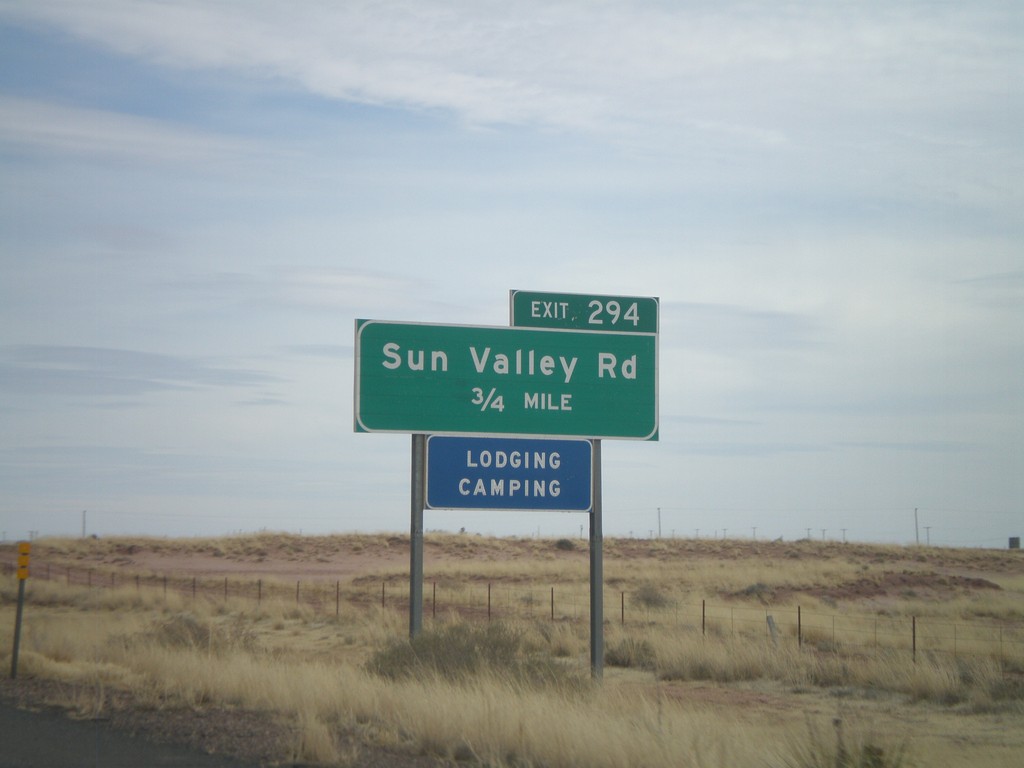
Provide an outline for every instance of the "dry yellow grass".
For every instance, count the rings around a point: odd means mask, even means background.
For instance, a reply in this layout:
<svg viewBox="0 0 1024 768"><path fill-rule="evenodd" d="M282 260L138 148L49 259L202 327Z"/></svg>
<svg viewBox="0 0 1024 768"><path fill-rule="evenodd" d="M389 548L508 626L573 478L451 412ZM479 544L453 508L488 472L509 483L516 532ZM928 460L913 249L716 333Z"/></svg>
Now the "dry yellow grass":
<svg viewBox="0 0 1024 768"><path fill-rule="evenodd" d="M401 577L402 537L298 537L267 534L223 540L71 540L39 542L34 557L131 575L132 562L146 552L231 560L253 579L262 564L368 558L366 570L340 584L342 603L334 616L335 581L303 586L321 592L319 604L295 604L293 582L266 580L265 599L189 592L155 586L85 587L31 578L20 673L65 681L64 704L86 715L103 711L110 691L130 690L142 707L237 707L268 711L296 725L296 741L281 745L280 759L334 765L357 764L361 750L380 746L476 760L487 765L610 766L744 766L833 764L836 748L877 750L891 766L906 747L905 765L1015 766L1024 747L1024 664L1005 650L997 654L963 629L976 619L1006 625L1019 619L1024 576L1021 560L1003 553L922 551L912 548L753 543L609 541L606 551L608 664L603 686L523 686L501 674L481 673L467 683L432 675L386 682L364 666L373 654L407 635L407 618L399 602L383 609L365 584ZM450 594L476 595L475 621L483 621L478 595L493 581L495 606L522 606L521 594L537 593L537 615L519 613L511 620L523 657L548 659L579 679L587 679L586 552L558 550L552 541L429 535L427 571ZM892 649L841 641L855 632L870 637L878 622L901 622L908 617L959 622L958 653L921 651L915 663L905 642ZM15 581L0 576L0 665L9 665ZM579 594L578 620L549 621L544 603L550 583ZM905 573L928 576L913 582L914 596L895 591L860 599L850 585L875 585ZM1002 587L970 589L955 580L932 592L930 575L981 577ZM698 603L705 597L723 612L702 635ZM849 623L836 641L831 623L819 626L810 620L820 610ZM792 615L797 604L804 607L803 645L798 645ZM625 626L613 608L621 592L628 594ZM775 619L780 633L774 640L766 633L765 616ZM447 609L436 618L439 624L462 620Z"/></svg>

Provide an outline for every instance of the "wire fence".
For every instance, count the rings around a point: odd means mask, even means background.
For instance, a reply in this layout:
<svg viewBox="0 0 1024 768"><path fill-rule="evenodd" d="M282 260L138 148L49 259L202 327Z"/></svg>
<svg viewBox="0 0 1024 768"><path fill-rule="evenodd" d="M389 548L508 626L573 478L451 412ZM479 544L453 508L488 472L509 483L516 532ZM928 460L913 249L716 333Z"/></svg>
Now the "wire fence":
<svg viewBox="0 0 1024 768"><path fill-rule="evenodd" d="M932 653L986 657L1024 667L1024 624L1004 622L952 621L941 618L859 613L823 613L803 610L802 606L786 607L675 601L648 590L612 590L604 589L604 615L606 624L616 623L625 628L657 628L692 632L707 637L743 637L849 654L896 650L908 652L915 661L919 653ZM286 580L279 578L171 575L51 565L37 562L32 567L32 578L88 588L152 590L195 600L242 601L258 607L265 601L287 601L319 615L339 617L343 605L364 607L380 603L381 608L407 612L409 604L408 580L361 577L345 584L339 579ZM590 594L576 585L543 586L518 583L463 582L424 579L423 609L425 619L444 620L454 614L466 620L536 620L589 623ZM4 573L14 579L16 569L12 563L4 563Z"/></svg>
<svg viewBox="0 0 1024 768"><path fill-rule="evenodd" d="M763 639L776 644L789 642L823 651L850 653L905 650L915 659L919 653L946 653L955 656L983 656L1024 665L1024 624L946 620L941 618L858 613L820 613L804 610L801 606L785 607L718 604L703 601L690 603L654 597L646 590L605 590L603 611L606 623L614 622L628 628L656 627L695 632L711 637L734 636ZM530 587L496 584L442 584L427 582L424 592L424 614L436 618L452 612L475 619L538 619L589 622L589 594L570 587ZM408 585L381 582L381 603L403 608L408 606Z"/></svg>

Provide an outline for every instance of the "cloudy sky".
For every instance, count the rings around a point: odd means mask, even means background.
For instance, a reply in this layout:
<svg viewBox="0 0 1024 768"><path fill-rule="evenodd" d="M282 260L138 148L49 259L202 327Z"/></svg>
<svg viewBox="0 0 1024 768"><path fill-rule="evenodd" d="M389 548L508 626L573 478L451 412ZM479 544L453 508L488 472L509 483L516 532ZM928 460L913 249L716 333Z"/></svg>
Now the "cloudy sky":
<svg viewBox="0 0 1024 768"><path fill-rule="evenodd" d="M5 537L79 533L85 509L89 533L210 534L267 529L310 532L408 530L409 436L353 433L353 331L355 318L462 324L507 325L509 289L660 297L660 441L604 442L604 526L612 534L667 536L805 537L1003 547L1024 525L1024 5L1003 0L902 2L449 2L0 0L0 529ZM580 535L584 513L427 512L426 528L503 534Z"/></svg>

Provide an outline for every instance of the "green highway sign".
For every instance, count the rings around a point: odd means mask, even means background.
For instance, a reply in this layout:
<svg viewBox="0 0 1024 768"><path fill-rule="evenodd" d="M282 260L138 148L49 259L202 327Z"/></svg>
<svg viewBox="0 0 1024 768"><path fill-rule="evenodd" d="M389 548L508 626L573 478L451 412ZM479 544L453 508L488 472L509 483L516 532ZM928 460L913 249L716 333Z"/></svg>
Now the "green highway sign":
<svg viewBox="0 0 1024 768"><path fill-rule="evenodd" d="M511 325L515 327L553 328L624 333L645 333L656 334L658 329L659 302L658 298L533 292L513 290L510 295Z"/></svg>
<svg viewBox="0 0 1024 768"><path fill-rule="evenodd" d="M355 431L538 436L657 440L657 336L653 333L615 333L357 320L355 330Z"/></svg>

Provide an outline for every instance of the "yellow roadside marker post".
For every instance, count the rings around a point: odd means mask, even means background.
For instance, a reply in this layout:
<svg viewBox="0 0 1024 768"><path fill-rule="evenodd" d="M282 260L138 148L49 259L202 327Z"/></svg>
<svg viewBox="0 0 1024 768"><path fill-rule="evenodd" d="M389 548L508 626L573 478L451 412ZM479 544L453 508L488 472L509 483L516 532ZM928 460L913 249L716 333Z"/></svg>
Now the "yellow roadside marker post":
<svg viewBox="0 0 1024 768"><path fill-rule="evenodd" d="M20 636L24 603L25 583L29 575L29 557L31 550L30 542L23 541L18 543L18 560L17 575L19 586L12 655L11 674L11 679L16 679L20 640Z"/></svg>

